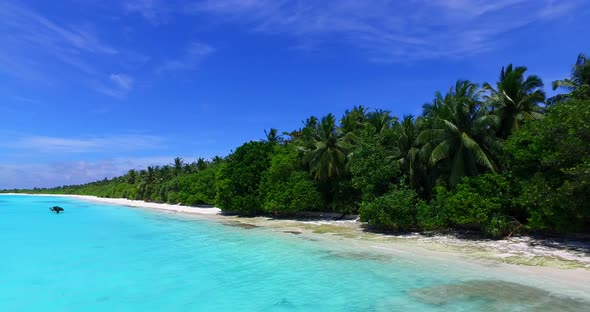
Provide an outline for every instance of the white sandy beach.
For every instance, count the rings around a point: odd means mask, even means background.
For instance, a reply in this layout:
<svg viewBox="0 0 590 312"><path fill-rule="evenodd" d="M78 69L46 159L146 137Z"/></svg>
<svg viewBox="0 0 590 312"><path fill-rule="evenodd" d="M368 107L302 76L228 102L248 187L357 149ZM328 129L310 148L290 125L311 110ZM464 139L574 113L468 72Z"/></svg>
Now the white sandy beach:
<svg viewBox="0 0 590 312"><path fill-rule="evenodd" d="M203 207L192 207L188 206L167 204L147 202L139 200L131 200L123 198L103 198L94 196L78 195L66 195L44 194L30 194L8 193L5 195L15 195L38 196L61 197L71 198L109 204L133 207L153 209L174 212L191 214L214 215L221 214L221 209L213 207L209 208Z"/></svg>

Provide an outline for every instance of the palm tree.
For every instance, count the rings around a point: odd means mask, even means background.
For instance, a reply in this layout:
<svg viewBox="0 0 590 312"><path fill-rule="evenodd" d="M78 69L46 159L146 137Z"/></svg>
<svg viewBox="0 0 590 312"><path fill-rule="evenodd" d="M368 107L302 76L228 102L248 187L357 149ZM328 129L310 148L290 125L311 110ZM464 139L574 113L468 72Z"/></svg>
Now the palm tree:
<svg viewBox="0 0 590 312"><path fill-rule="evenodd" d="M549 99L549 103L553 104L554 103L564 101L571 99L586 99L590 98L590 63L588 57L583 54L579 54L575 64L572 69L571 77L568 79L553 81L552 86L553 90L564 89L569 93L557 95Z"/></svg>
<svg viewBox="0 0 590 312"><path fill-rule="evenodd" d="M272 128L267 132L265 129L265 134L267 142L272 143L278 143L282 141L282 137L279 135L278 134L278 130L274 128Z"/></svg>
<svg viewBox="0 0 590 312"><path fill-rule="evenodd" d="M212 163L212 164L216 165L220 164L224 162L224 158L223 158L219 156L214 156L211 161Z"/></svg>
<svg viewBox="0 0 590 312"><path fill-rule="evenodd" d="M366 116L366 121L365 119L366 125L371 126L376 133L380 133L386 130L391 128L393 124L397 122L397 118L391 116L389 111L385 111L380 109L369 113Z"/></svg>
<svg viewBox="0 0 590 312"><path fill-rule="evenodd" d="M126 182L130 184L135 184L137 178L137 174L136 170L132 169L130 170L129 170L126 176Z"/></svg>
<svg viewBox="0 0 590 312"><path fill-rule="evenodd" d="M193 171L193 163L185 163L183 167L183 171L188 174L192 173Z"/></svg>
<svg viewBox="0 0 590 312"><path fill-rule="evenodd" d="M155 171L154 167L148 165L147 170L145 177L145 182L149 185L154 183L156 179L155 176Z"/></svg>
<svg viewBox="0 0 590 312"><path fill-rule="evenodd" d="M480 91L476 85L468 81L458 80L454 88L450 89L444 97L438 92L433 102L424 106L425 113L431 118L432 128L423 130L416 139L416 143L427 149L432 146L428 159L431 166L441 166L448 171L448 180L450 185L455 186L463 176L471 176L477 174L480 166L492 171L497 170L491 155L491 149L494 142L493 133L498 124L498 117L490 114L482 105L480 101Z"/></svg>
<svg viewBox="0 0 590 312"><path fill-rule="evenodd" d="M506 68L502 67L499 79L496 84L496 89L488 83L484 83L483 89L490 92L485 98L493 111L500 119L500 125L498 131L498 136L503 139L516 132L526 120L540 119L542 116L543 109L539 104L545 102L545 94L543 90L543 82L537 75L531 75L525 78L526 67L514 67L510 63Z"/></svg>
<svg viewBox="0 0 590 312"><path fill-rule="evenodd" d="M169 165L165 165L163 166L156 166L155 170L156 178L157 176L156 181L157 183L161 183L169 179L173 175L171 174L175 174L175 170Z"/></svg>
<svg viewBox="0 0 590 312"><path fill-rule="evenodd" d="M331 113L321 119L320 123L311 123L303 129L303 136L299 148L304 154L304 162L309 165L311 174L319 181L326 181L330 179L334 179L344 174L348 154L352 146L347 137L341 130L336 127L336 119Z"/></svg>
<svg viewBox="0 0 590 312"><path fill-rule="evenodd" d="M342 118L340 122L341 124L341 128L342 132L347 133L353 133L363 128L367 119L367 111L368 109L361 105L362 106L355 106L351 111L347 110Z"/></svg>
<svg viewBox="0 0 590 312"><path fill-rule="evenodd" d="M416 140L420 132L419 131L418 120L415 120L413 115L405 116L402 121L398 126L397 154L397 158L401 169L408 177L410 185L414 187L417 186L418 174L420 163L420 159L419 159L421 148L416 144Z"/></svg>
<svg viewBox="0 0 590 312"><path fill-rule="evenodd" d="M312 127L311 128L317 127L319 121L317 117L313 116L312 116L308 118L304 121L304 128Z"/></svg>
<svg viewBox="0 0 590 312"><path fill-rule="evenodd" d="M137 186L137 199L143 200L147 200L149 201L152 190L156 179L155 176L155 172L154 167L148 165L147 170L141 170L139 176L139 182Z"/></svg>
<svg viewBox="0 0 590 312"><path fill-rule="evenodd" d="M208 166L208 164L205 158L199 157L201 158L198 158L196 163L196 167L198 171L202 171L206 169Z"/></svg>
<svg viewBox="0 0 590 312"><path fill-rule="evenodd" d="M180 157L176 157L175 159L174 157L173 163L170 165L173 165L174 169L174 174L177 175L181 172L183 168L184 160Z"/></svg>

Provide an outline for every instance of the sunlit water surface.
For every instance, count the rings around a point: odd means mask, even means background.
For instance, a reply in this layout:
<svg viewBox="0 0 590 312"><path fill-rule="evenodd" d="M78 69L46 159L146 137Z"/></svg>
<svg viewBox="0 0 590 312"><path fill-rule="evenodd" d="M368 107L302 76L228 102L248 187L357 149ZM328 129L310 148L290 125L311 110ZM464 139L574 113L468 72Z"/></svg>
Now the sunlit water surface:
<svg viewBox="0 0 590 312"><path fill-rule="evenodd" d="M274 233L262 228L247 229L225 225L220 222L173 214L55 197L0 196L0 255L0 311L332 311L587 311L588 303L581 300L518 284L475 270L465 270L459 262L455 265L409 258L373 256L365 251L352 252L346 248L304 239L300 236ZM57 203L67 210L58 216L47 209Z"/></svg>

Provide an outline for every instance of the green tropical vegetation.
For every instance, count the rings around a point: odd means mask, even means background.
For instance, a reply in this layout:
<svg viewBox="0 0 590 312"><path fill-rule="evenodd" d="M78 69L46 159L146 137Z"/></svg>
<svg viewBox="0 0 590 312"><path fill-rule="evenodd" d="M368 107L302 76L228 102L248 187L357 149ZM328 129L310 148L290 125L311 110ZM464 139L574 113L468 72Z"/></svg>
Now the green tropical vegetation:
<svg viewBox="0 0 590 312"><path fill-rule="evenodd" d="M510 64L502 68L497 82L480 84L460 79L446 93L436 92L432 101L424 104L421 116L395 117L388 111L357 106L347 112L339 119L332 113L320 118L312 116L305 120L301 128L281 134L274 128L264 132L266 139L244 143L229 155L208 160L201 158L189 163L176 157L171 164L129 171L124 175L87 184L28 190L8 190L26 192L91 195L190 205L215 205L225 212L246 215L294 216L309 211L360 214L360 220L377 230L394 231L469 229L497 238L525 232L564 233L590 233L590 83L590 65L586 56L580 54L569 78L553 82L552 88L567 91L546 100L543 81L537 76L527 73L527 68Z"/></svg>
<svg viewBox="0 0 590 312"><path fill-rule="evenodd" d="M565 94L559 94L549 99L549 104L575 99L586 99L590 98L590 64L587 56L583 54L579 54L575 64L573 66L570 77L562 80L557 80L552 83L553 90L560 89L567 91Z"/></svg>

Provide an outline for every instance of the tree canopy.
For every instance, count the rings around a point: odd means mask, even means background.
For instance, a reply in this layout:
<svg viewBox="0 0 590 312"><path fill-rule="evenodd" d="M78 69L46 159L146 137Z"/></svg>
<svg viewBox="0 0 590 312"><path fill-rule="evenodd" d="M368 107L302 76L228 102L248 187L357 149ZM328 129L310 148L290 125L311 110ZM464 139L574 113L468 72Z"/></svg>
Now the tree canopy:
<svg viewBox="0 0 590 312"><path fill-rule="evenodd" d="M115 197L192 205L216 205L226 212L248 215L294 215L307 211L359 213L361 219L377 229L389 231L460 229L478 230L491 237L503 237L524 231L541 231L547 233L590 233L590 66L585 55L580 53L569 78L553 82L552 87L568 92L549 98L546 105L543 81L524 67L510 64L502 68L497 82L480 84L460 79L445 93L436 92L432 101L424 105L422 115L399 118L387 110L356 106L346 111L339 122L333 113L319 118L312 116L304 120L302 128L280 133L276 128L268 129L261 140L244 143L226 157L200 158L193 162L177 157L170 164L130 170L122 176L84 184L26 191L42 193L63 193Z"/></svg>

